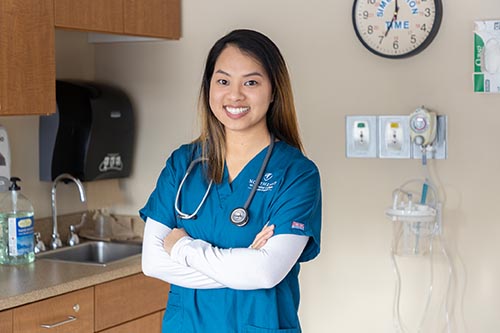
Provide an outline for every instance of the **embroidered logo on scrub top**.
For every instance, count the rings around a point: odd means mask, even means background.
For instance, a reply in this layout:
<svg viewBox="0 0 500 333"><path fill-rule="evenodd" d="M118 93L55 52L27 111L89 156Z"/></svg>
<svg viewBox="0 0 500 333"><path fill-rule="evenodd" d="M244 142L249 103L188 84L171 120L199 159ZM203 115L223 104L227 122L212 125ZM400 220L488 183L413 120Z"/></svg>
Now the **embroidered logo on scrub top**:
<svg viewBox="0 0 500 333"><path fill-rule="evenodd" d="M294 229L304 230L305 229L305 225L304 224L299 222L293 221L291 225L291 228Z"/></svg>
<svg viewBox="0 0 500 333"><path fill-rule="evenodd" d="M277 183L277 181L270 182L271 178L272 180L273 174L271 173L266 173L262 178L262 179L257 189L257 191L263 192L267 192L272 191L274 187ZM255 179L249 179L249 183L248 188L251 190L255 182Z"/></svg>

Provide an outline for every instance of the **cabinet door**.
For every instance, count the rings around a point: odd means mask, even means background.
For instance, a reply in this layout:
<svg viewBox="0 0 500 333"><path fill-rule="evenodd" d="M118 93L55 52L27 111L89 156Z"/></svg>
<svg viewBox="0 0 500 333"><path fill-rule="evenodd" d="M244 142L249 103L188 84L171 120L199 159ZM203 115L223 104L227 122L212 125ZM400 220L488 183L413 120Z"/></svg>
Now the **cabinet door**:
<svg viewBox="0 0 500 333"><path fill-rule="evenodd" d="M3 333L12 333L13 328L12 317L12 312L13 311L9 310L8 311L4 311L0 312L0 332Z"/></svg>
<svg viewBox="0 0 500 333"><path fill-rule="evenodd" d="M180 39L180 0L124 0L124 33L126 34L175 39Z"/></svg>
<svg viewBox="0 0 500 333"><path fill-rule="evenodd" d="M160 312L156 312L156 313L143 317L109 329L99 332L102 333L121 333L125 332L130 333L145 333L143 332L152 333L161 333L162 317Z"/></svg>
<svg viewBox="0 0 500 333"><path fill-rule="evenodd" d="M47 114L55 112L55 66L54 33L53 0L0 0L0 115Z"/></svg>
<svg viewBox="0 0 500 333"><path fill-rule="evenodd" d="M95 286L95 330L100 331L125 322L156 312L160 311L165 308L169 290L169 284L156 279L150 278L145 276L141 273L112 281Z"/></svg>
<svg viewBox="0 0 500 333"><path fill-rule="evenodd" d="M55 0L55 27L104 32L123 33L123 0Z"/></svg>
<svg viewBox="0 0 500 333"><path fill-rule="evenodd" d="M14 333L45 333L50 331L52 333L63 333L67 332L78 333L90 333L94 331L94 318L93 287L83 289L16 308L13 311Z"/></svg>

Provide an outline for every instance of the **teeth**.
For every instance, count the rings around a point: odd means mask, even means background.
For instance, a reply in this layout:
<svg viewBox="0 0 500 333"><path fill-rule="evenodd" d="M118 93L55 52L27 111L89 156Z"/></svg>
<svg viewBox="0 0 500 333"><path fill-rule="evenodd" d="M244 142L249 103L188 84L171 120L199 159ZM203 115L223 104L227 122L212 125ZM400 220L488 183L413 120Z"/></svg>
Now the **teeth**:
<svg viewBox="0 0 500 333"><path fill-rule="evenodd" d="M248 111L250 109L247 107L226 107L226 110L230 113L235 115L243 113Z"/></svg>

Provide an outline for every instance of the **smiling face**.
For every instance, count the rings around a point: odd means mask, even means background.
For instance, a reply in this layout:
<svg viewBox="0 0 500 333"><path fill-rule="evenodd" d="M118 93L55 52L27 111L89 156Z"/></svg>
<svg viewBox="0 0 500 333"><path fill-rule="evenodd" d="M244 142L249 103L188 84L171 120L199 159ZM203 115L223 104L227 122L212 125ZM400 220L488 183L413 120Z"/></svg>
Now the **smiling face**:
<svg viewBox="0 0 500 333"><path fill-rule="evenodd" d="M234 46L228 45L222 52L216 62L210 85L209 101L210 107L214 115L224 126L228 135L235 131L241 134L249 133L256 134L260 132L267 134L266 114L272 99L272 84L263 66L255 59Z"/></svg>

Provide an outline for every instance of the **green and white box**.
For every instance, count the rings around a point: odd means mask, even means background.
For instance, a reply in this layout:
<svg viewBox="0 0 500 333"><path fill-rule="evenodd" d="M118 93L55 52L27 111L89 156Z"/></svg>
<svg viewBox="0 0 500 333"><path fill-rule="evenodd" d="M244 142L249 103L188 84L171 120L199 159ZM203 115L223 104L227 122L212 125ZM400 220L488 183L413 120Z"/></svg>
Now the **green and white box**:
<svg viewBox="0 0 500 333"><path fill-rule="evenodd" d="M474 36L474 71L473 76L474 88L474 92L489 93L500 93L500 20L488 20L484 21L475 21Z"/></svg>

